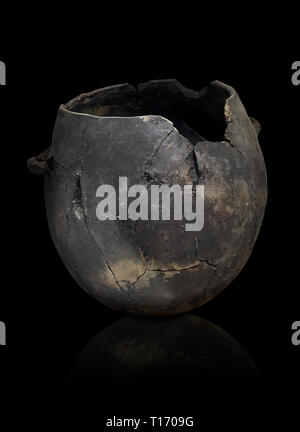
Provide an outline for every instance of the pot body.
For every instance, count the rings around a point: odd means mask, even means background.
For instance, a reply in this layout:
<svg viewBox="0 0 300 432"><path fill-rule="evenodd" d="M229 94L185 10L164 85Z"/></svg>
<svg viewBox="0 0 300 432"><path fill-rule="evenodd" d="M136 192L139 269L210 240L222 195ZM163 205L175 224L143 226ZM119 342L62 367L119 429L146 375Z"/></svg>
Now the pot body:
<svg viewBox="0 0 300 432"><path fill-rule="evenodd" d="M51 147L44 158L48 168L45 174L45 198L49 227L56 248L69 272L81 287L100 302L113 309L141 315L164 315L180 313L197 307L217 295L236 277L248 259L260 229L267 197L266 172L255 129L235 91L222 83L216 82L198 96L176 83L177 89L195 104L200 98L202 105L213 98L217 106L216 127L224 121L224 138L220 140L191 139L189 134L180 132L171 121L160 115L104 116L97 103L93 113L84 111L81 107L99 97L101 91L82 96L59 108ZM118 191L120 178L127 178L128 186L143 185L150 191L151 185L198 185L204 185L204 225L200 231L186 231L186 220L98 220L96 211L99 200L97 190L100 185L111 185ZM102 90L102 97L114 100L133 90L124 86L115 86ZM215 115L213 106L208 104L206 115L211 118ZM106 100L104 106L113 105Z"/></svg>

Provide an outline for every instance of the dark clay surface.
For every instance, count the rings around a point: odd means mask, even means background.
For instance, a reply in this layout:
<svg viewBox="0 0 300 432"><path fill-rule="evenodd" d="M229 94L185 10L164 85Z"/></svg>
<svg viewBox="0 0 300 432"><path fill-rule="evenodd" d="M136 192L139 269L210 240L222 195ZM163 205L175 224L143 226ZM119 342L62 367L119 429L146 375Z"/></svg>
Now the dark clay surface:
<svg viewBox="0 0 300 432"><path fill-rule="evenodd" d="M113 86L80 96L59 108L51 148L28 163L32 171L45 174L45 198L50 231L57 250L73 278L91 295L104 304L114 309L142 315L163 315L180 313L197 307L215 296L235 278L247 261L260 229L267 197L266 172L255 129L234 89L217 81L198 92L186 89L173 79L140 84L137 89L127 84ZM126 175L129 184L170 184L205 184L205 212L204 227L200 232L185 231L185 221L98 221L95 211L99 199L95 197L97 186L108 183L118 189L118 178Z"/></svg>

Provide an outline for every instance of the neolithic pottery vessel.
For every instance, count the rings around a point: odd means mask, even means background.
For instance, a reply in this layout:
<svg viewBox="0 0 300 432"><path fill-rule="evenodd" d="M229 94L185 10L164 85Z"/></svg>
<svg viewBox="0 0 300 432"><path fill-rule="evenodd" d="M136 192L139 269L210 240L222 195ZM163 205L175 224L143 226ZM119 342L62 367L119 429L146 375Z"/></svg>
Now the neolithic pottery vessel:
<svg viewBox="0 0 300 432"><path fill-rule="evenodd" d="M99 301L113 309L141 315L164 315L180 313L195 308L213 298L235 278L247 261L260 229L267 197L266 169L257 138L258 123L250 120L243 105L234 89L216 80L198 92L185 88L175 80L161 80L140 84L137 89L127 84L112 86L81 95L59 108L51 147L39 156L28 161L29 170L44 175L46 207L50 231L57 250L69 272L82 288Z"/></svg>

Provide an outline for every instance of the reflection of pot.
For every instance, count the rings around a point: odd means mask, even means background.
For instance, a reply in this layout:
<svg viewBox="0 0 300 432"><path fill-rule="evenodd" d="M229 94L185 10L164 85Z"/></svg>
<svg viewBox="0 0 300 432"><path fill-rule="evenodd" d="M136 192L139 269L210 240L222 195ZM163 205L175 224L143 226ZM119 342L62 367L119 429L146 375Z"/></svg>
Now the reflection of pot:
<svg viewBox="0 0 300 432"><path fill-rule="evenodd" d="M143 400L148 396L153 395L160 400L176 400L180 394L180 403L188 406L188 398L195 398L191 389L201 389L202 395L214 395L215 399L224 397L224 393L228 395L235 385L239 385L246 394L248 383L253 383L259 374L251 357L235 340L219 327L206 320L192 314L185 314L177 317L161 318L142 318L126 317L109 326L92 339L79 356L69 376L69 387L83 389L105 389L105 396L121 402L126 390L130 388L132 403L137 402L142 395Z"/></svg>
<svg viewBox="0 0 300 432"><path fill-rule="evenodd" d="M239 272L247 260L259 231L266 201L266 172L255 130L235 90L218 81L198 92L187 89L174 80L148 82L135 88L127 84L114 86L82 95L59 108L51 148L38 157L29 160L29 167L33 172L45 174L46 185L45 189L47 213L50 229L56 248L73 278L91 295L111 308L139 314L160 315L174 314L192 309L207 301L227 286ZM111 220L99 221L96 217L98 199L95 192L100 185L112 185L118 191L119 177L127 177L129 186L138 184L147 186L164 184L173 185L204 185L204 228L200 231L185 231L186 220Z"/></svg>

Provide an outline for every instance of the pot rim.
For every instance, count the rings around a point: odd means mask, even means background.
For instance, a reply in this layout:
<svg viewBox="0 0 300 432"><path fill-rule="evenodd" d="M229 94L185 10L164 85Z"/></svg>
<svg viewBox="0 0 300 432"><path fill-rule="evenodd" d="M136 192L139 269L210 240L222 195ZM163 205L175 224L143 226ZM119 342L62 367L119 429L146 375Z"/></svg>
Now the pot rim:
<svg viewBox="0 0 300 432"><path fill-rule="evenodd" d="M86 93L82 93L66 103L59 106L59 110L72 115L86 116L91 118L104 119L124 119L137 118L142 119L146 117L158 117L167 121L173 124L173 122L167 118L159 114L144 114L138 115L116 116L118 115L104 116L77 111L75 109L78 104L82 103L88 105L92 98L102 93L104 95L111 91L129 90L135 96L139 91L129 83L121 83L96 89ZM214 80L207 86L203 87L198 91L190 89L184 86L178 81L175 79L166 79L162 80L150 80L137 86L144 85L142 86L151 85L157 83L159 84L164 83L171 83L187 98L191 97L192 94L194 97L199 96L200 92L205 88L211 88L209 89L217 88L222 91L226 91L228 95L225 99L223 108L231 99L235 98L237 94L234 88L218 80Z"/></svg>

